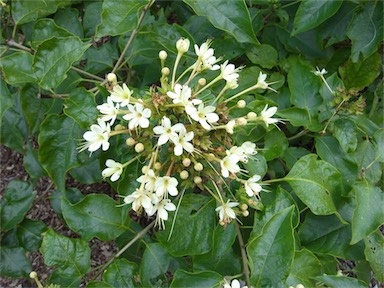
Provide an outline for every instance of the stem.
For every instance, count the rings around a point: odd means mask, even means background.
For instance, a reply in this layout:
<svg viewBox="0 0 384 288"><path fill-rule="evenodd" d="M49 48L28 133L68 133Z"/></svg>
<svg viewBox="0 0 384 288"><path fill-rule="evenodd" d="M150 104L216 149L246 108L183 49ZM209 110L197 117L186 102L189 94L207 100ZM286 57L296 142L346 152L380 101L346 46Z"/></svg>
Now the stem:
<svg viewBox="0 0 384 288"><path fill-rule="evenodd" d="M310 132L308 131L310 130L303 130L301 131L297 134L293 136L288 138L288 139L286 140L291 141L295 139L300 138L300 137L305 135Z"/></svg>
<svg viewBox="0 0 384 288"><path fill-rule="evenodd" d="M176 57L172 73L171 86L172 89L174 89L175 81L176 72L178 64L179 63L182 56L182 53L178 52L177 57Z"/></svg>
<svg viewBox="0 0 384 288"><path fill-rule="evenodd" d="M132 32L129 39L122 52L112 71L112 73L115 73L118 69L120 65L124 60L124 57L129 48L133 41L133 40L137 33L143 21L144 17L146 13L155 1L156 0L151 0L144 8L139 17L138 22L135 28Z"/></svg>
<svg viewBox="0 0 384 288"><path fill-rule="evenodd" d="M251 287L250 277L250 273L248 265L248 261L244 243L241 232L239 226L240 225L236 222L234 223L236 230L237 236L239 243L241 251L243 268L243 274L245 275L246 281L248 287Z"/></svg>
<svg viewBox="0 0 384 288"><path fill-rule="evenodd" d="M76 67L72 66L71 69L79 73L99 81L104 81L104 78L102 78L98 76L82 70Z"/></svg>
<svg viewBox="0 0 384 288"><path fill-rule="evenodd" d="M258 84L255 85L250 87L244 90L229 98L223 101L223 103L226 103L246 93L250 91L254 90L261 87L259 87L259 84Z"/></svg>
<svg viewBox="0 0 384 288"><path fill-rule="evenodd" d="M338 111L343 104L344 104L345 100L342 100L342 101L337 107L331 117L326 124L326 125L322 131L322 133L326 133L327 128L331 121L338 112Z"/></svg>
<svg viewBox="0 0 384 288"><path fill-rule="evenodd" d="M11 39L7 41L7 45L13 47L19 48L20 49L31 53L32 51L33 50L23 45L16 42L12 39Z"/></svg>
<svg viewBox="0 0 384 288"><path fill-rule="evenodd" d="M218 81L222 79L223 79L221 75L219 75L208 84L201 89L195 93L194 92L193 97L195 97L202 92L214 84Z"/></svg>

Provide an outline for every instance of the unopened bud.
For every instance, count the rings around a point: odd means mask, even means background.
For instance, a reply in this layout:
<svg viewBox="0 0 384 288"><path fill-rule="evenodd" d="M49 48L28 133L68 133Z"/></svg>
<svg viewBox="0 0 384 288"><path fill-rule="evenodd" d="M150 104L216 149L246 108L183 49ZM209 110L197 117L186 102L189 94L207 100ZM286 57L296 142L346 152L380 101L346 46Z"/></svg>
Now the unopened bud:
<svg viewBox="0 0 384 288"><path fill-rule="evenodd" d="M253 120L257 118L257 114L254 112L250 112L247 114L247 118L250 120Z"/></svg>
<svg viewBox="0 0 384 288"><path fill-rule="evenodd" d="M247 119L243 117L241 117L237 119L237 123L239 126L243 126L247 125Z"/></svg>
<svg viewBox="0 0 384 288"><path fill-rule="evenodd" d="M242 215L245 217L249 216L249 211L248 210L244 210L243 212L242 210Z"/></svg>
<svg viewBox="0 0 384 288"><path fill-rule="evenodd" d="M126 127L120 124L117 124L114 129L115 131L119 131L127 129L126 128Z"/></svg>
<svg viewBox="0 0 384 288"><path fill-rule="evenodd" d="M143 151L144 149L144 145L142 143L138 143L134 146L136 147L134 148L137 153L139 153Z"/></svg>
<svg viewBox="0 0 384 288"><path fill-rule="evenodd" d="M202 178L199 176L195 176L194 179L194 183L198 185L198 184L202 183Z"/></svg>
<svg viewBox="0 0 384 288"><path fill-rule="evenodd" d="M237 107L239 108L243 108L246 107L246 101L242 100L239 100L237 103Z"/></svg>
<svg viewBox="0 0 384 288"><path fill-rule="evenodd" d="M156 170L160 170L162 168L162 164L160 162L156 162L154 165L154 169Z"/></svg>
<svg viewBox="0 0 384 288"><path fill-rule="evenodd" d="M191 163L191 160L188 158L184 158L182 162L182 163L185 167L189 167Z"/></svg>
<svg viewBox="0 0 384 288"><path fill-rule="evenodd" d="M32 279L36 279L38 276L36 272L35 271L31 271L33 272L30 272L29 277Z"/></svg>
<svg viewBox="0 0 384 288"><path fill-rule="evenodd" d="M297 288L305 288L305 286L304 285L300 283L301 284L298 284L294 287Z"/></svg>
<svg viewBox="0 0 384 288"><path fill-rule="evenodd" d="M113 86L117 85L117 77L115 73L108 73L106 78L108 82L111 82L109 83Z"/></svg>
<svg viewBox="0 0 384 288"><path fill-rule="evenodd" d="M142 167L141 172L144 174L146 174L148 170L148 166L146 165Z"/></svg>
<svg viewBox="0 0 384 288"><path fill-rule="evenodd" d="M248 205L244 203L242 205L241 203L240 209L243 210L247 210L248 209Z"/></svg>
<svg viewBox="0 0 384 288"><path fill-rule="evenodd" d="M159 52L159 57L161 60L165 60L166 59L168 55L166 51L162 50Z"/></svg>
<svg viewBox="0 0 384 288"><path fill-rule="evenodd" d="M188 51L189 49L190 43L189 39L185 38L183 38L179 39L176 43L176 47L179 52L180 53L184 53Z"/></svg>
<svg viewBox="0 0 384 288"><path fill-rule="evenodd" d="M209 153L207 156L207 160L210 162L211 162L215 161L216 157L213 153Z"/></svg>
<svg viewBox="0 0 384 288"><path fill-rule="evenodd" d="M206 84L206 79L205 78L201 78L198 80L198 84L201 86L205 86Z"/></svg>
<svg viewBox="0 0 384 288"><path fill-rule="evenodd" d="M180 172L180 178L184 180L187 179L188 179L189 175L188 171L184 170Z"/></svg>
<svg viewBox="0 0 384 288"><path fill-rule="evenodd" d="M128 138L126 141L126 145L131 146L135 145L136 143L136 141L132 138Z"/></svg>
<svg viewBox="0 0 384 288"><path fill-rule="evenodd" d="M203 165L199 162L194 165L194 169L199 172L203 170Z"/></svg>
<svg viewBox="0 0 384 288"><path fill-rule="evenodd" d="M161 71L162 75L167 76L170 74L170 69L167 67L163 67Z"/></svg>

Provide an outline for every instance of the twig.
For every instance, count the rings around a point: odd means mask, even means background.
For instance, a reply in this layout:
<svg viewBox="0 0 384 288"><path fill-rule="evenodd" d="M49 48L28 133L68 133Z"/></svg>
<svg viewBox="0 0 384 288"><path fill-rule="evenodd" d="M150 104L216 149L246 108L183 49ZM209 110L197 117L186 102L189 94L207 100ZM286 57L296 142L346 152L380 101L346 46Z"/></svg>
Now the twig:
<svg viewBox="0 0 384 288"><path fill-rule="evenodd" d="M102 78L98 76L82 70L76 67L72 66L71 69L79 73L94 79L100 81L104 81L104 78Z"/></svg>
<svg viewBox="0 0 384 288"><path fill-rule="evenodd" d="M239 243L241 251L243 268L243 274L245 275L246 281L248 287L251 287L250 277L250 273L248 265L247 255L245 249L245 247L241 232L239 226L240 225L236 222L235 221L235 225L237 236Z"/></svg>
<svg viewBox="0 0 384 288"><path fill-rule="evenodd" d="M120 65L124 60L125 55L128 50L142 23L145 15L148 10L152 5L155 1L156 0L151 0L145 7L141 13L139 17L138 22L135 28L132 32L129 39L122 52L119 58L115 64L113 69L111 73L115 73L118 69Z"/></svg>
<svg viewBox="0 0 384 288"><path fill-rule="evenodd" d="M30 52L32 53L32 49L29 48L23 45L16 42L12 39L11 39L6 42L8 46L12 47L16 47L17 48L25 51Z"/></svg>

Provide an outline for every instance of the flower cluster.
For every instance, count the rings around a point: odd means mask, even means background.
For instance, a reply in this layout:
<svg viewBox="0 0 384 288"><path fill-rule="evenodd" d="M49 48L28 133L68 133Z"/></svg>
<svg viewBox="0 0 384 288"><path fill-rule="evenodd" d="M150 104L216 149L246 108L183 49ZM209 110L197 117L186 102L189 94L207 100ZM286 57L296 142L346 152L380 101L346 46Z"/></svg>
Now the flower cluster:
<svg viewBox="0 0 384 288"><path fill-rule="evenodd" d="M171 197L176 197L190 188L195 188L210 194L216 199L219 223L224 225L234 220L240 214L245 216L249 214L247 205L236 199L230 188L229 181L236 181L239 189L245 196L257 201L262 190L261 176L249 174L242 166L257 153L257 144L247 141L236 147L231 137L239 127L253 123L263 125L267 128L270 124L276 125L281 119L272 118L278 108L266 105L259 115L251 111L240 117L234 117L229 113L234 107L239 111L247 106L247 102L239 97L255 89L272 89L266 81L266 75L261 72L256 76L254 85L228 97L226 92L238 88L239 74L243 67L236 67L227 60L220 65L221 59L214 56L214 50L211 46L211 41L207 41L200 46L193 45L197 59L182 72L178 73L179 64L184 54L189 51L190 43L189 39L179 39L176 44L178 53L171 69L165 65L168 54L164 51L160 51L161 73L160 86L150 88L143 97L136 96L137 92L132 90L125 84L117 84L116 75L111 73L106 77L110 85L110 95L104 104L96 106L100 113L97 124L92 125L83 136L85 141L80 150L96 151L101 148L104 152L110 148L111 137L117 136L124 140L115 143L125 143L126 153L119 158L120 162L110 158L105 162L106 167L102 172L103 177L115 182L121 178L125 167L135 162L144 163L141 176L137 178L137 188L132 188L132 193L124 197L124 203L131 204L134 211L156 217L156 225L164 229L164 223L168 218L168 213L177 209Z"/></svg>

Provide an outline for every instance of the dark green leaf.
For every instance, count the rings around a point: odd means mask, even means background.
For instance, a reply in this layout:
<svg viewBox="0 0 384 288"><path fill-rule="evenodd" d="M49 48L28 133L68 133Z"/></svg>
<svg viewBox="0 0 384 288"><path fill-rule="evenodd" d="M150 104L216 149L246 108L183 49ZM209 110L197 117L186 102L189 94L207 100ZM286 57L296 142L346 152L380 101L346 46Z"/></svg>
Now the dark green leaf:
<svg viewBox="0 0 384 288"><path fill-rule="evenodd" d="M78 143L80 129L76 122L70 118L63 115L60 116L56 115L49 115L42 124L40 128L41 129L38 140L40 149L39 150L39 159L41 164L61 191L65 190L65 175L68 170L78 164L77 157L78 152L76 150Z"/></svg>
<svg viewBox="0 0 384 288"><path fill-rule="evenodd" d="M77 88L70 93L69 97L65 99L64 104L65 106L64 111L66 115L71 117L78 123L81 128L88 129L92 124L96 123L96 120L99 113L96 107L95 97L93 93L89 92L83 88Z"/></svg>
<svg viewBox="0 0 384 288"><path fill-rule="evenodd" d="M357 162L359 171L360 173L359 178L367 180L373 184L377 183L381 180L382 172L381 164L376 161L379 158L376 158L375 149L374 145L367 139L359 144L354 155Z"/></svg>
<svg viewBox="0 0 384 288"><path fill-rule="evenodd" d="M177 270L174 275L173 280L169 288L181 288L185 287L192 288L202 288L200 287L208 288L219 287L219 286L223 280L223 276L217 273L210 271L198 272L192 273L182 270Z"/></svg>
<svg viewBox="0 0 384 288"><path fill-rule="evenodd" d="M112 69L114 60L118 58L118 54L116 46L110 43L106 43L101 46L97 48L92 46L87 50L84 56L86 60L86 64L84 68L87 71L91 73L96 74L107 70L111 71Z"/></svg>
<svg viewBox="0 0 384 288"><path fill-rule="evenodd" d="M82 165L81 166L72 168L69 172L74 179L79 182L85 184L91 184L103 181L102 172L100 168L100 161L97 159L87 163L82 163Z"/></svg>
<svg viewBox="0 0 384 288"><path fill-rule="evenodd" d="M294 209L294 205L282 210L271 218L264 227L261 235L250 238L247 248L250 269L251 271L251 281L254 286L259 287L283 287L290 270L294 256L294 249L295 241L293 233L292 217Z"/></svg>
<svg viewBox="0 0 384 288"><path fill-rule="evenodd" d="M96 28L101 21L102 2L93 2L86 6L86 8L83 17L83 22L82 20L84 31L85 37L90 37L94 35L96 30Z"/></svg>
<svg viewBox="0 0 384 288"><path fill-rule="evenodd" d="M248 43L259 44L254 32L253 29L252 23L248 9L244 0L236 1L226 0L222 1L214 0L209 1L201 0L184 0L195 12L198 16L204 16L217 28L226 32L234 37L239 43Z"/></svg>
<svg viewBox="0 0 384 288"><path fill-rule="evenodd" d="M66 8L58 10L58 11L55 15L54 20L57 24L58 25L62 27L74 35L80 38L84 38L83 28L80 22L79 11L79 10L74 8L68 7L66 7ZM66 36L62 36L60 37L64 37Z"/></svg>
<svg viewBox="0 0 384 288"><path fill-rule="evenodd" d="M42 234L47 228L45 224L41 221L36 221L28 219L26 219L17 227L17 231L16 233L17 237L19 240L20 245L28 251L37 251L40 247L42 240Z"/></svg>
<svg viewBox="0 0 384 288"><path fill-rule="evenodd" d="M292 35L296 35L297 34L308 30L316 27L335 14L343 3L343 1L338 1L326 0L322 1L314 0L308 0L301 3L296 13L294 21L294 25Z"/></svg>
<svg viewBox="0 0 384 288"><path fill-rule="evenodd" d="M77 203L72 205L68 200L64 199L62 200L61 207L64 219L70 228L80 234L84 240L89 240L96 237L103 241L109 241L114 239L123 233L128 227L126 226L128 215L124 213L124 209L116 207L117 203L113 199L106 195L102 194L88 194L84 199Z"/></svg>
<svg viewBox="0 0 384 288"><path fill-rule="evenodd" d="M361 182L355 184L353 188L356 195L356 199L357 205L353 215L352 228L352 237L351 244L355 244L366 237L371 233L377 229L380 225L384 223L384 193L379 187L375 187L366 182Z"/></svg>
<svg viewBox="0 0 384 288"><path fill-rule="evenodd" d="M15 248L11 248L0 246L0 275L3 277L11 277L16 278L27 277L32 270L30 262L26 256L23 248L19 247Z"/></svg>
<svg viewBox="0 0 384 288"><path fill-rule="evenodd" d="M28 142L25 154L23 160L23 164L24 168L32 179L37 179L41 177L46 176L46 172L45 171L38 160L38 150L33 149L31 144L29 143Z"/></svg>
<svg viewBox="0 0 384 288"><path fill-rule="evenodd" d="M345 276L327 275L321 275L323 276L319 276L315 277L316 280L321 282L327 285L327 287L337 288L341 287L356 288L366 288L367 284L362 282L357 279Z"/></svg>
<svg viewBox="0 0 384 288"><path fill-rule="evenodd" d="M271 46L267 44L260 44L262 45L258 45L252 46L252 47L246 54L247 56L253 64L255 64L259 65L264 68L270 69L275 66L277 65L278 55L276 49Z"/></svg>
<svg viewBox="0 0 384 288"><path fill-rule="evenodd" d="M344 152L346 152L346 153L355 151L355 150L357 146L357 128L354 122L346 118L341 118L343 119L338 119L334 124L334 135L340 144L340 145Z"/></svg>
<svg viewBox="0 0 384 288"><path fill-rule="evenodd" d="M89 282L86 287L89 288L113 288L116 286L113 286L103 281L91 281L93 282ZM127 286L125 287L130 287L128 286Z"/></svg>
<svg viewBox="0 0 384 288"><path fill-rule="evenodd" d="M373 134L376 146L375 144L375 161L377 161L383 163L384 161L384 129L379 129L381 130L376 131L374 135Z"/></svg>
<svg viewBox="0 0 384 288"><path fill-rule="evenodd" d="M283 154L288 147L288 141L284 133L277 129L275 129L267 133L267 134L264 139L265 143L263 150L261 151L266 160L269 161L279 157Z"/></svg>
<svg viewBox="0 0 384 288"><path fill-rule="evenodd" d="M45 89L49 89L57 87L66 77L66 74L73 63L79 60L91 44L84 44L78 37L70 37L58 38L54 37L45 41L39 45L33 60L33 69L41 87Z"/></svg>
<svg viewBox="0 0 384 288"><path fill-rule="evenodd" d="M53 192L50 198L50 200L51 206L54 211L59 214L62 214L61 206L61 202L65 199L69 201L70 203L74 204L80 201L84 198L84 196L81 192L81 191L76 188L69 188L62 191L57 190Z"/></svg>
<svg viewBox="0 0 384 288"><path fill-rule="evenodd" d="M123 287L130 288L135 286L133 281L136 273L137 267L135 263L130 262L123 258L121 259L116 259L108 268L103 275L103 280L112 286L109 287Z"/></svg>
<svg viewBox="0 0 384 288"><path fill-rule="evenodd" d="M1 125L3 116L5 111L13 105L13 100L12 95L9 90L7 86L7 85L3 79L4 78L0 78L0 90L2 94L1 96L0 115L0 127Z"/></svg>
<svg viewBox="0 0 384 288"><path fill-rule="evenodd" d="M114 36L121 35L131 31L136 27L138 20L139 13L143 7L150 2L147 0L107 0L103 2L102 8L101 19L101 23L97 26L96 33L96 37L99 38L105 35L109 35Z"/></svg>
<svg viewBox="0 0 384 288"><path fill-rule="evenodd" d="M303 126L309 130L315 132L321 131L323 127L323 125L319 123L318 119L316 114L311 115L311 113L305 109L303 109L295 107L291 107L286 109L280 110L277 113L278 116L288 120L293 126L298 127Z"/></svg>
<svg viewBox="0 0 384 288"><path fill-rule="evenodd" d="M364 239L365 245L366 246L364 251L366 258L369 262L372 269L374 273L374 278L380 282L384 282L384 269L383 271L384 263L384 240L383 236L380 231L376 231Z"/></svg>
<svg viewBox="0 0 384 288"><path fill-rule="evenodd" d="M13 228L19 223L23 221L24 217L28 211L31 207L36 194L37 193L33 191L33 187L30 183L18 180L12 180L8 185L2 198L0 203L1 211L1 229L6 231Z"/></svg>
<svg viewBox="0 0 384 288"><path fill-rule="evenodd" d="M3 71L4 75L4 80L9 84L14 85L26 83L30 82L34 82L36 81L34 73L32 69L32 65L33 57L30 53L26 52L17 52L1 58L0 65Z"/></svg>
<svg viewBox="0 0 384 288"><path fill-rule="evenodd" d="M289 169L291 169L298 159L305 155L309 154L310 152L304 148L302 147L288 147L288 149L287 149L282 157Z"/></svg>
<svg viewBox="0 0 384 288"><path fill-rule="evenodd" d="M66 37L73 36L73 34L66 30L61 27L57 26L54 20L49 18L43 18L45 19L40 19L36 21L33 27L32 36L32 47L35 49L43 42L48 39L55 37Z"/></svg>
<svg viewBox="0 0 384 288"><path fill-rule="evenodd" d="M159 241L170 254L177 257L188 255L196 255L206 253L212 249L212 240L214 227L216 222L215 203L207 197L199 194L187 194L179 201L182 201L176 217L174 213L170 213L170 216L166 224L166 229L155 234ZM175 216L176 218L173 231L171 231L172 224Z"/></svg>

